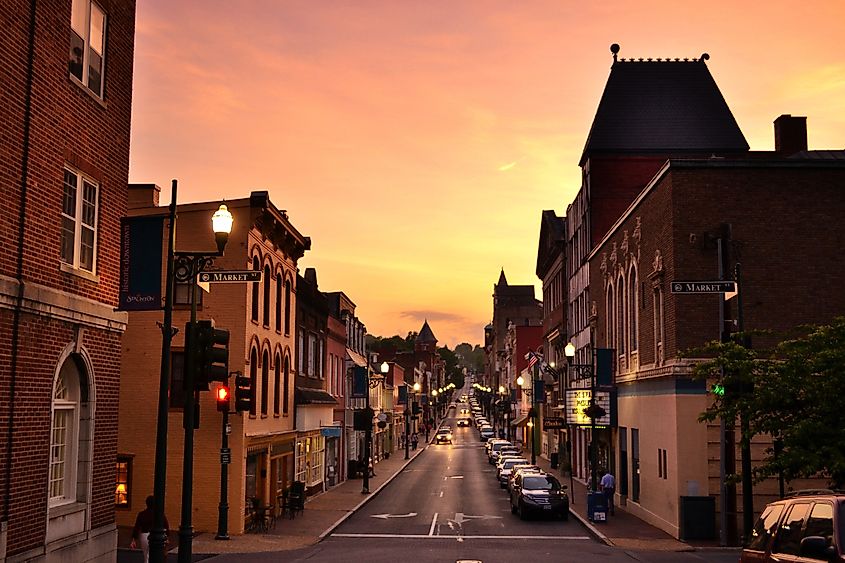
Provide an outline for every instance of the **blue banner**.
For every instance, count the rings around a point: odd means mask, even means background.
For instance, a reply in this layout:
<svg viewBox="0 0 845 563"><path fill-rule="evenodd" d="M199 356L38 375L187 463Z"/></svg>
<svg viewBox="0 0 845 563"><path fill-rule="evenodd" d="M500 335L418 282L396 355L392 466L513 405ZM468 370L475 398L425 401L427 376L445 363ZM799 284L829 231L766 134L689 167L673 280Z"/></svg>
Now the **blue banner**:
<svg viewBox="0 0 845 563"><path fill-rule="evenodd" d="M353 373L353 384L351 398L363 398L367 397L368 389L368 367L355 366Z"/></svg>
<svg viewBox="0 0 845 563"><path fill-rule="evenodd" d="M160 310L162 306L162 249L164 216L154 217L122 217L121 222L121 245L119 299L118 309L127 311Z"/></svg>
<svg viewBox="0 0 845 563"><path fill-rule="evenodd" d="M596 364L596 386L610 386L613 382L613 361L614 349L598 348L595 350Z"/></svg>
<svg viewBox="0 0 845 563"><path fill-rule="evenodd" d="M533 380L533 391L534 403L546 403L545 390L545 386L544 382L542 378Z"/></svg>
<svg viewBox="0 0 845 563"><path fill-rule="evenodd" d="M398 395L397 404L406 405L408 401L408 385L403 385L398 387Z"/></svg>

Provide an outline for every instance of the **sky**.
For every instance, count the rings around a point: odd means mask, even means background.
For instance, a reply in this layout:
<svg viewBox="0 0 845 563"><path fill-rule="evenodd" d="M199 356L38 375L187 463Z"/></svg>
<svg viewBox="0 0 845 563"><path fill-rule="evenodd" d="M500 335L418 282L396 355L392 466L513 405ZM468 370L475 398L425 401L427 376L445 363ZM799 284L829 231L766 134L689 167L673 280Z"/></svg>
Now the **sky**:
<svg viewBox="0 0 845 563"><path fill-rule="evenodd" d="M372 335L390 336L419 330L426 319L441 344L483 343L483 327L492 320L492 290L503 267L510 284L532 284L539 299L542 284L534 274L542 209L552 209L562 216L580 188L579 159L613 61L609 45L619 43L619 57L710 57L707 64L753 151L773 149L773 120L782 113L807 116L809 148L845 148L845 63L841 42L845 3L840 0L709 2L630 1L288 0L138 0L137 7L130 182L153 182L162 187L162 205L168 203L170 179L179 179L179 203L247 197L254 190L268 190L271 200L313 244L298 268L316 267L321 291L343 291L357 304L357 314Z"/></svg>

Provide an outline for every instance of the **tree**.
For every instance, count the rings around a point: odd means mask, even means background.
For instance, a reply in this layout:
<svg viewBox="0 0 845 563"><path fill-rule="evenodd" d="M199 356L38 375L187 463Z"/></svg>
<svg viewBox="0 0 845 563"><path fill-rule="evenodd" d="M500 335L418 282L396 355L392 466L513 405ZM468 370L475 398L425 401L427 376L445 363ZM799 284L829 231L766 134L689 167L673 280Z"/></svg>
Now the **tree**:
<svg viewBox="0 0 845 563"><path fill-rule="evenodd" d="M733 342L712 342L699 351L711 357L693 367L694 376L715 381L725 391L722 395L714 394L713 404L698 418L703 421L713 421L719 418L729 421L744 416L749 425L741 440L750 440L754 435L769 434L779 445L778 452L773 448L768 449L766 458L754 470L754 480L759 481L782 472L786 480L824 476L836 489L845 485L845 409L845 372L845 316L833 320L829 325L806 327L802 336L781 342L771 353L757 352Z"/></svg>

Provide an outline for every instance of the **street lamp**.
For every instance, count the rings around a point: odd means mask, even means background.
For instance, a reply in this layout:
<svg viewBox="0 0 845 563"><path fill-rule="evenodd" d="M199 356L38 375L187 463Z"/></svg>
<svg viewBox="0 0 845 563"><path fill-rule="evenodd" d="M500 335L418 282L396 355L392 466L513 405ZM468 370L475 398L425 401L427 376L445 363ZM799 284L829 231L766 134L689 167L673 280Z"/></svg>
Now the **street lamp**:
<svg viewBox="0 0 845 563"><path fill-rule="evenodd" d="M528 396L531 402L531 406L529 410L529 415L530 419L526 425L530 428L531 436L531 446L532 464L536 464L536 452L535 419L537 414L534 393L534 381L533 374L532 372L531 389L522 389L522 392ZM524 378L520 374L517 378L516 382L521 388L525 382Z"/></svg>
<svg viewBox="0 0 845 563"><path fill-rule="evenodd" d="M597 445L595 439L596 430L595 423L595 419L598 415L597 409L599 408L595 400L595 375L593 362L585 364L574 364L575 351L575 347L570 341L565 347L564 351L569 367L576 371L577 378L590 377L590 405L584 412L590 419L590 461L591 489L593 492L597 491Z"/></svg>
<svg viewBox="0 0 845 563"><path fill-rule="evenodd" d="M175 252L175 238L177 195L177 181L173 179L170 209L169 232L164 313L162 328L163 339L156 435L156 448L154 470L154 503L153 524L149 538L150 560L154 563L165 563L166 530L164 525L169 397L170 358L172 339L174 332L172 327L173 295L176 281L191 283L191 315L186 336L186 345L196 347L197 276L214 262L214 258L222 256L233 224L233 219L225 204L221 204L211 218L218 252ZM183 457L182 511L179 533L180 537L178 559L180 563L187 563L191 561L193 531L191 521L192 513L193 435L198 397L198 392L195 388L194 373L196 369L194 349L187 349L184 369L185 401L183 411L185 434Z"/></svg>
<svg viewBox="0 0 845 563"><path fill-rule="evenodd" d="M369 367L367 370L367 375L368 387L366 397L365 415L367 419L365 429L364 454L364 462L362 488L361 494L369 494L369 467L371 455L372 443L372 437L373 413L370 403L370 389L376 389L389 371L389 365L385 360L380 366L380 371L382 375L382 379L373 379L369 377Z"/></svg>

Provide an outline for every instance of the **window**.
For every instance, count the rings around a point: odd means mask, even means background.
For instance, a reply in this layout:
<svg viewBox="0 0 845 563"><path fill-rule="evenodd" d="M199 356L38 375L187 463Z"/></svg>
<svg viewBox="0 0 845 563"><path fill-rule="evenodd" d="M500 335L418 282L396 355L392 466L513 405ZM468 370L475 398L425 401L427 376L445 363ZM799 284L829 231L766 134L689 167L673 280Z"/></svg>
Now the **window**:
<svg viewBox="0 0 845 563"><path fill-rule="evenodd" d="M269 387L269 355L267 351L264 351L262 359L262 371L261 394L261 414L265 417L268 413Z"/></svg>
<svg viewBox="0 0 845 563"><path fill-rule="evenodd" d="M300 376L304 375L304 335L300 332L298 336L298 373Z"/></svg>
<svg viewBox="0 0 845 563"><path fill-rule="evenodd" d="M259 306L259 282L252 282L251 295L251 320L256 323L258 322ZM258 257L253 257L253 264L252 269L255 271L260 271L260 266Z"/></svg>
<svg viewBox="0 0 845 563"><path fill-rule="evenodd" d="M324 352L324 344L321 338L317 343L317 371L320 379L325 379Z"/></svg>
<svg viewBox="0 0 845 563"><path fill-rule="evenodd" d="M658 467L658 477L664 479L668 479L667 458L667 450L658 448L658 453L657 459Z"/></svg>
<svg viewBox="0 0 845 563"><path fill-rule="evenodd" d="M614 312L615 314L614 295L614 290L612 285L609 285L606 292L606 320L607 340L609 348L615 348L616 344L614 336L615 321Z"/></svg>
<svg viewBox="0 0 845 563"><path fill-rule="evenodd" d="M626 353L626 345L625 314L626 310L625 303L625 285L624 278L620 277L617 283L617 292L616 303L617 307L616 324L616 341L617 353L621 355Z"/></svg>
<svg viewBox="0 0 845 563"><path fill-rule="evenodd" d="M654 343L655 365L663 365L663 336L664 332L663 319L663 293L661 288L655 288L653 295L654 302L653 309L654 321L653 319L654 335Z"/></svg>
<svg viewBox="0 0 845 563"><path fill-rule="evenodd" d="M274 369L274 407L273 409L274 415L278 416L280 413L281 391L280 387L281 383L281 357L277 354L275 358Z"/></svg>
<svg viewBox="0 0 845 563"><path fill-rule="evenodd" d="M169 399L171 408L183 408L185 400L184 379L185 355L183 351L174 352L171 353L170 391Z"/></svg>
<svg viewBox="0 0 845 563"><path fill-rule="evenodd" d="M635 352L638 348L638 334L637 330L638 320L638 310L637 273L636 268L632 267L629 276L629 286L628 297L629 309L628 314L630 331L629 332L630 351Z"/></svg>
<svg viewBox="0 0 845 563"><path fill-rule="evenodd" d="M822 502L814 504L807 522L803 535L804 538L811 536L819 536L827 539L827 548L832 545L834 535L833 526L833 509L832 505Z"/></svg>
<svg viewBox="0 0 845 563"><path fill-rule="evenodd" d="M258 388L258 372L257 374L258 362L257 351L253 347L250 358L250 376L251 386L253 393L252 401L250 411L250 415L255 416L256 412L256 400L255 395Z"/></svg>
<svg viewBox="0 0 845 563"><path fill-rule="evenodd" d="M75 268L94 273L95 268L97 219L98 185L74 171L65 168L63 186L63 203L61 227L61 258L63 262Z"/></svg>
<svg viewBox="0 0 845 563"><path fill-rule="evenodd" d="M68 65L69 73L75 77L93 93L99 97L103 97L104 51L106 20L105 13L96 3L89 0L72 0L71 31Z"/></svg>
<svg viewBox="0 0 845 563"><path fill-rule="evenodd" d="M747 548L754 550L765 551L775 530L778 521L783 510L783 505L773 505L766 508L753 528Z"/></svg>
<svg viewBox="0 0 845 563"><path fill-rule="evenodd" d="M315 336L312 334L308 334L308 346L307 373L310 378L315 376L316 359L317 347Z"/></svg>
<svg viewBox="0 0 845 563"><path fill-rule="evenodd" d="M192 285L190 282L182 282L176 281L174 287L174 305L190 305ZM197 293L197 306L201 307L203 303L203 297L204 291L198 288Z"/></svg>
<svg viewBox="0 0 845 563"><path fill-rule="evenodd" d="M295 476L295 481L305 482L308 471L308 455L310 447L309 439L304 439L296 442Z"/></svg>
<svg viewBox="0 0 845 563"><path fill-rule="evenodd" d="M53 397L53 411L51 433L49 472L49 504L53 506L76 501L76 473L78 457L78 441L80 398L80 372L73 358L68 358L61 367L55 385Z"/></svg>
<svg viewBox="0 0 845 563"><path fill-rule="evenodd" d="M311 486L319 484L323 481L323 466L325 450L325 438L319 435L310 438L310 457L309 462L308 485Z"/></svg>
<svg viewBox="0 0 845 563"><path fill-rule="evenodd" d="M116 466L116 477L115 504L116 508L125 509L130 508L131 488L131 469L132 457L118 456Z"/></svg>
<svg viewBox="0 0 845 563"><path fill-rule="evenodd" d="M289 280L285 280L285 285L284 308L284 331L285 335L290 334L290 317L291 295L291 285Z"/></svg>
<svg viewBox="0 0 845 563"><path fill-rule="evenodd" d="M286 417L289 412L289 395L290 385L289 387L290 379L290 362L289 357L286 357L284 367L283 392L283 413Z"/></svg>
<svg viewBox="0 0 845 563"><path fill-rule="evenodd" d="M263 326L269 328L271 323L270 320L270 314L271 308L270 304L271 288L271 272L269 266L265 266L263 276Z"/></svg>
<svg viewBox="0 0 845 563"><path fill-rule="evenodd" d="M803 521L809 507L809 503L796 503L791 507L778 532L772 553L798 555L800 548L801 532Z"/></svg>
<svg viewBox="0 0 845 563"><path fill-rule="evenodd" d="M275 319L275 329L277 332L281 332L282 326L282 310L283 288L282 273L278 273L276 277L276 288Z"/></svg>

